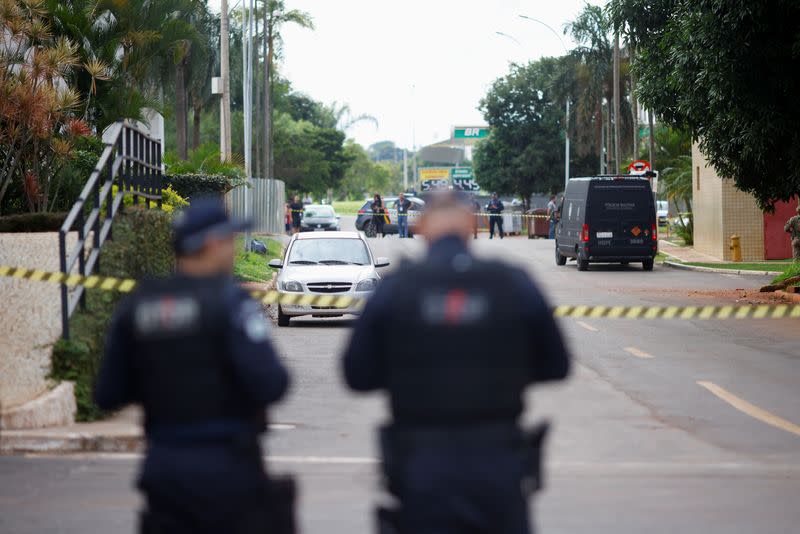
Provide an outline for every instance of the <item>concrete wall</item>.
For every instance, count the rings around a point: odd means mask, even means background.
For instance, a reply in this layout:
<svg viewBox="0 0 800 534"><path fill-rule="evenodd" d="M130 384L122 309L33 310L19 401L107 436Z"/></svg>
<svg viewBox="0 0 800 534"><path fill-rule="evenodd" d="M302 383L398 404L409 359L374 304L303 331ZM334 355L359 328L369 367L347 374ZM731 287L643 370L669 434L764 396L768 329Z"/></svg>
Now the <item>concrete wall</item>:
<svg viewBox="0 0 800 534"><path fill-rule="evenodd" d="M723 223L722 206L722 182L718 177L714 169L708 166L706 161L700 152L698 146L694 143L692 150L693 201L694 223L694 246L697 251L722 259L724 253L722 227Z"/></svg>
<svg viewBox="0 0 800 534"><path fill-rule="evenodd" d="M50 370L52 345L61 335L59 285L0 277L0 394L0 407L6 410L32 400L47 392L54 385L48 383L47 376ZM0 265L18 266L58 271L58 233L16 234L0 234Z"/></svg>
<svg viewBox="0 0 800 534"><path fill-rule="evenodd" d="M758 261L764 259L764 217L752 195L739 191L731 180L722 180L706 160L695 143L692 151L693 173L694 245L696 250L726 261L731 261L730 238L733 234L740 235L743 261Z"/></svg>

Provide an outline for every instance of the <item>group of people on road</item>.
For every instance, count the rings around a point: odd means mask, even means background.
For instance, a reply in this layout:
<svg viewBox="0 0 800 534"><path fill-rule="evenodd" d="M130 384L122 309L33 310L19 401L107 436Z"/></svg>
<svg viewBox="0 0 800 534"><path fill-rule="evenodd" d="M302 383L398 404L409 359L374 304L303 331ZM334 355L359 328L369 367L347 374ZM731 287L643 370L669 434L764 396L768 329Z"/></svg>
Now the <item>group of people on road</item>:
<svg viewBox="0 0 800 534"><path fill-rule="evenodd" d="M546 426L525 430L518 425L524 406L523 393L529 384L566 378L570 360L551 310L541 293L522 270L473 256L467 245L473 232L474 207L469 200L451 192L431 197L417 225L429 244L428 256L385 278L357 321L341 361L346 384L355 391L383 391L388 395L392 421L381 430L382 467L388 490L396 497L399 507L379 509L380 532L415 534L482 533L529 534L527 497L540 482L539 455ZM113 410L132 403L143 405L147 453L137 485L146 497L139 530L144 533L294 533L293 482L269 476L264 468L259 437L266 429L265 409L285 396L291 377L275 351L268 322L260 305L233 281L234 235L247 225L229 219L220 200L200 198L176 217L173 233L178 272L168 279L144 281L119 307L111 326L94 398L102 409ZM411 352L406 344L389 343L400 330L422 340ZM499 325L505 334L499 340L495 334Z"/></svg>

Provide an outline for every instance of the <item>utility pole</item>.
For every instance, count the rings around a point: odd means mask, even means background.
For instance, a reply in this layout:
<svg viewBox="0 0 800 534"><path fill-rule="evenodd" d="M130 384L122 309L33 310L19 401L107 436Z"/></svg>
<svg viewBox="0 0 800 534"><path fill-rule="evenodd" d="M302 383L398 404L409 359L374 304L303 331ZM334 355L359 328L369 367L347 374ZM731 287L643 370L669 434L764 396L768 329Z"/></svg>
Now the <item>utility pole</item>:
<svg viewBox="0 0 800 534"><path fill-rule="evenodd" d="M264 130L263 134L264 152L263 164L264 174L264 178L273 179L273 172L272 163L273 159L272 134L272 96L271 73L274 54L273 46L274 42L273 27L270 10L270 0L264 0L264 13L263 17L264 33L264 49L265 53L264 62L264 101L263 110Z"/></svg>
<svg viewBox="0 0 800 534"><path fill-rule="evenodd" d="M220 61L222 88L222 94L220 116L220 157L223 162L230 160L232 153L231 126L230 77L229 54L229 36L228 0L221 0L221 15L220 52L221 56Z"/></svg>
<svg viewBox="0 0 800 534"><path fill-rule="evenodd" d="M565 193L569 182L570 172L570 149L569 126L570 104L569 98L567 99L566 104L565 136Z"/></svg>
<svg viewBox="0 0 800 534"><path fill-rule="evenodd" d="M404 147L403 152L403 191L408 190L408 164L407 151Z"/></svg>
<svg viewBox="0 0 800 534"><path fill-rule="evenodd" d="M614 38L613 61L613 97L614 101L613 105L614 111L614 153L615 161L614 174L618 174L621 166L620 153L620 94L619 87L620 69L619 58L620 54L619 41L619 35L616 31Z"/></svg>

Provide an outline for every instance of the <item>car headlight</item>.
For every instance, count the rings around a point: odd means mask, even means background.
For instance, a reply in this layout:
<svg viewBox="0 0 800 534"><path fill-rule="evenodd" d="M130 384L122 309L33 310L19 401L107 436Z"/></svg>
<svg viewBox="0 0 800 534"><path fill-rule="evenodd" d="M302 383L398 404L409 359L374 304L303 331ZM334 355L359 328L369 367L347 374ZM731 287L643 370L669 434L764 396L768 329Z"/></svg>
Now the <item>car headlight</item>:
<svg viewBox="0 0 800 534"><path fill-rule="evenodd" d="M372 278L368 278L370 279L365 279L359 282L356 287L356 291L374 291L377 287L377 280Z"/></svg>
<svg viewBox="0 0 800 534"><path fill-rule="evenodd" d="M296 281L283 281L282 284L282 290L289 292L302 292L303 290L302 284Z"/></svg>

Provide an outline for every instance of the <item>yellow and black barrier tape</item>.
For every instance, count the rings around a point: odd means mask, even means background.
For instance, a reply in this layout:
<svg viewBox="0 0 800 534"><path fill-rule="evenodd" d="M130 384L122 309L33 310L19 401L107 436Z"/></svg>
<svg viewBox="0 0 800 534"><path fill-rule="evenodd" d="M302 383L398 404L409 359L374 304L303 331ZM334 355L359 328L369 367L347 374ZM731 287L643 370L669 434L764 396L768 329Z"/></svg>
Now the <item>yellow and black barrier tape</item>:
<svg viewBox="0 0 800 534"><path fill-rule="evenodd" d="M800 319L800 304L777 304L773 305L648 306L563 305L554 308L554 316L561 318L576 318L632 320L731 320L754 319ZM0 266L0 276L41 282L62 283L68 286L80 286L107 291L130 292L137 286L136 280L93 275L85 276L18 267ZM265 304L280 304L290 306L311 306L320 309L360 309L365 303L364 299L348 296L326 294L312 295L301 293L255 290L250 293L257 300Z"/></svg>
<svg viewBox="0 0 800 534"><path fill-rule="evenodd" d="M545 214L536 214L510 211L506 212L505 211L501 213L475 212L474 215L487 217L494 216L509 216L525 218L542 219L549 219L550 217ZM371 211L365 211L361 213L343 212L336 212L336 215L341 216L352 216L357 217L362 215L371 216L381 215L379 213L375 213ZM397 214L390 212L386 214L392 216L396 215L403 216L417 216L422 214L422 211L409 211L411 212ZM305 210L288 210L293 213L305 213Z"/></svg>

